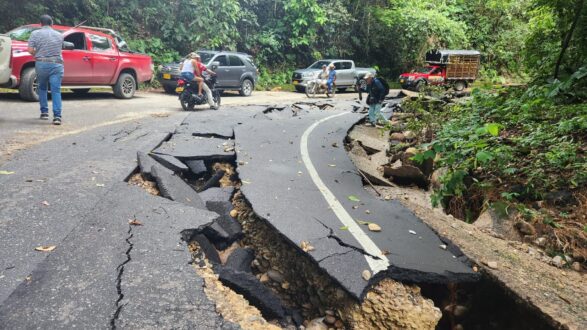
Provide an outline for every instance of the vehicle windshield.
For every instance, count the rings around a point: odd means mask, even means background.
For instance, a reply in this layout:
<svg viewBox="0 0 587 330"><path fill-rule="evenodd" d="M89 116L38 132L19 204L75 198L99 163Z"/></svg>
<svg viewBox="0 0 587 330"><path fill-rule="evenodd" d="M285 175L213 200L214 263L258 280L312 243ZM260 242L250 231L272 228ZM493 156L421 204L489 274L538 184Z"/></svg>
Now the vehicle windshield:
<svg viewBox="0 0 587 330"><path fill-rule="evenodd" d="M213 58L215 54L214 53L204 52L198 52L201 58L201 62L204 63L209 63L209 61Z"/></svg>
<svg viewBox="0 0 587 330"><path fill-rule="evenodd" d="M417 73L426 74L432 71L433 68L431 67L420 67L422 68L418 68L414 70L414 73Z"/></svg>
<svg viewBox="0 0 587 330"><path fill-rule="evenodd" d="M40 29L40 27L36 26L24 26L12 30L6 33L12 40L17 41L28 41L33 31ZM63 31L59 30L57 30L58 32L63 33Z"/></svg>
<svg viewBox="0 0 587 330"><path fill-rule="evenodd" d="M308 69L322 69L323 64L324 65L328 66L331 62L330 61L326 61L322 60L323 61L318 61L311 65Z"/></svg>

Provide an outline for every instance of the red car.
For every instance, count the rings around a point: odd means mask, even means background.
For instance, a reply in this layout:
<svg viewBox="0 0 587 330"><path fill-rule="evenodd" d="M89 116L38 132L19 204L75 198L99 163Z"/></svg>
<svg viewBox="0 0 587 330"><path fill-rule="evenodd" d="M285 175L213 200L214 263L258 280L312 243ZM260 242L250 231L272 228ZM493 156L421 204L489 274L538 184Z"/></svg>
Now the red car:
<svg viewBox="0 0 587 330"><path fill-rule="evenodd" d="M73 28L71 27L54 25L53 28L64 34L64 46L63 50L64 66L64 74L62 86L73 90L74 93L86 93L93 87L111 86L116 97L127 99L133 97L140 83L150 81L153 76L153 64L150 56L143 54L133 53L122 39L113 30L82 26ZM21 98L28 101L37 101L38 99L34 57L27 52L28 40L32 32L40 28L38 24L21 26L7 33L12 40L12 56L11 63L12 71L10 80L5 87L12 88L18 88Z"/></svg>

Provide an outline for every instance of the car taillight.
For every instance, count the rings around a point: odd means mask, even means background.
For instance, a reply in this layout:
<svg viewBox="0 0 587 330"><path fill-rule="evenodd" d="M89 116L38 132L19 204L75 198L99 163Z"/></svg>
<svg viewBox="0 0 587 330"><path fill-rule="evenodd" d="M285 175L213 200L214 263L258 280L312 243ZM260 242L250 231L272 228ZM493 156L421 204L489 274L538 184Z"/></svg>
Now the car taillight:
<svg viewBox="0 0 587 330"><path fill-rule="evenodd" d="M179 79L177 82L177 86L183 86L185 85L185 81L183 79Z"/></svg>

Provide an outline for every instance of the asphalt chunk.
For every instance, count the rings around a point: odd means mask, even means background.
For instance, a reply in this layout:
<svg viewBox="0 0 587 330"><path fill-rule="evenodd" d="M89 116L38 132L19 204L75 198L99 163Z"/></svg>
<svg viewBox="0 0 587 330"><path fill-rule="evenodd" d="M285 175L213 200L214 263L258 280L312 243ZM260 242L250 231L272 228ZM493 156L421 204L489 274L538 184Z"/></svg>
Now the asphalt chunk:
<svg viewBox="0 0 587 330"><path fill-rule="evenodd" d="M156 154L172 156L182 160L199 160L222 161L229 161L235 158L234 145L234 141L225 139L200 137L184 134L174 134L170 140L165 142L159 147L152 152Z"/></svg>
<svg viewBox="0 0 587 330"><path fill-rule="evenodd" d="M200 196L206 203L210 201L212 202L229 201L234 193L234 187L213 187L205 190L199 193Z"/></svg>
<svg viewBox="0 0 587 330"><path fill-rule="evenodd" d="M255 258L254 250L250 248L239 248L231 253L226 262L225 266L241 272L252 273L251 264Z"/></svg>
<svg viewBox="0 0 587 330"><path fill-rule="evenodd" d="M192 174L193 174L197 177L200 177L204 175L208 172L208 168L207 170L204 160L186 160L185 163L188 167Z"/></svg>
<svg viewBox="0 0 587 330"><path fill-rule="evenodd" d="M196 191L184 181L175 174L171 174L159 165L153 165L151 171L156 180L157 184L162 196L172 200L178 202L200 209L206 209L205 204Z"/></svg>
<svg viewBox="0 0 587 330"><path fill-rule="evenodd" d="M238 293L243 295L251 304L257 307L265 318L283 320L286 314L286 312L280 299L267 287L260 283L254 275L245 272L237 271L228 267L219 265L215 267L215 270L218 275L221 282Z"/></svg>
<svg viewBox="0 0 587 330"><path fill-rule="evenodd" d="M185 164L178 159L170 155L158 154L151 153L150 155L157 160L157 161L168 169L176 173L185 172L187 172L189 169Z"/></svg>

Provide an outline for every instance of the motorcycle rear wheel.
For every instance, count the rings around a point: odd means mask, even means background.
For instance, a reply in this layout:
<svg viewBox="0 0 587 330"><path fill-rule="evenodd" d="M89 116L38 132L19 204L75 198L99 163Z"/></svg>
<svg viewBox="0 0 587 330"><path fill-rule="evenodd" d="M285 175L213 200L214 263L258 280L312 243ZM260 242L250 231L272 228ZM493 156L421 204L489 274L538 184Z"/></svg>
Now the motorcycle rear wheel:
<svg viewBox="0 0 587 330"><path fill-rule="evenodd" d="M305 93L308 98L310 98L315 94L314 89L314 84L310 82L310 83L307 84L305 89Z"/></svg>
<svg viewBox="0 0 587 330"><path fill-rule="evenodd" d="M180 94L179 98L181 106L184 111L193 111L195 106L196 105L192 102L189 101L191 97L189 93L191 92L187 91L184 91Z"/></svg>

